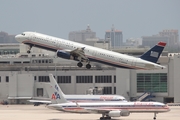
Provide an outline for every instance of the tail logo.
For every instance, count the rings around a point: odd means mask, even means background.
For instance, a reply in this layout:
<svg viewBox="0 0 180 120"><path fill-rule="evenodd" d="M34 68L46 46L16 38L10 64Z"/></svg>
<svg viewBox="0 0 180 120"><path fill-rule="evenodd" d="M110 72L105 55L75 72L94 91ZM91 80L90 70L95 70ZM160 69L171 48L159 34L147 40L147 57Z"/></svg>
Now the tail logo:
<svg viewBox="0 0 180 120"><path fill-rule="evenodd" d="M158 57L159 53L154 51L151 51L151 52L150 56L153 57L159 58Z"/></svg>
<svg viewBox="0 0 180 120"><path fill-rule="evenodd" d="M51 99L61 99L59 94L56 92L54 92L54 95L53 93Z"/></svg>
<svg viewBox="0 0 180 120"><path fill-rule="evenodd" d="M58 92L59 90L57 84L56 86L55 84L55 88Z"/></svg>

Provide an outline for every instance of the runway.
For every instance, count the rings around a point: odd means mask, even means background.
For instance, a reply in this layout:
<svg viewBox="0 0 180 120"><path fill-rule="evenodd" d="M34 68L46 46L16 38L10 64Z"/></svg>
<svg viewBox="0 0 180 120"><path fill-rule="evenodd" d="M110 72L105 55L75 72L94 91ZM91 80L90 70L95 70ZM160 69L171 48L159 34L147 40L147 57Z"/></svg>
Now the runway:
<svg viewBox="0 0 180 120"><path fill-rule="evenodd" d="M27 105L0 105L0 120L100 120L98 119L102 116L99 114L84 114L66 113L57 111L46 108L46 106L44 105L39 106ZM180 118L180 106L174 106L169 108L171 108L171 110L170 112L162 113L157 114L157 120L179 120ZM111 120L153 120L154 113L133 113L126 117L120 117L114 118Z"/></svg>

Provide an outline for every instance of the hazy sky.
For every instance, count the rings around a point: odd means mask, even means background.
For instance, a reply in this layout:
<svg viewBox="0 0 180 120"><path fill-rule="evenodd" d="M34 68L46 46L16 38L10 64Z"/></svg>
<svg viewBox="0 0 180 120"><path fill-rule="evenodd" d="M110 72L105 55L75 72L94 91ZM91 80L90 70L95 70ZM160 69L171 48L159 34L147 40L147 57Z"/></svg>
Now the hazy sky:
<svg viewBox="0 0 180 120"><path fill-rule="evenodd" d="M4 31L10 34L16 34L20 33L24 31L34 31L50 35L67 39L70 31L85 30L88 23L92 30L96 32L96 36L100 38L104 38L106 30L110 30L114 23L115 28L123 31L123 36L124 42L127 38L134 37L149 36L155 34L164 29L178 29L180 32L180 0L0 0L0 31Z"/></svg>

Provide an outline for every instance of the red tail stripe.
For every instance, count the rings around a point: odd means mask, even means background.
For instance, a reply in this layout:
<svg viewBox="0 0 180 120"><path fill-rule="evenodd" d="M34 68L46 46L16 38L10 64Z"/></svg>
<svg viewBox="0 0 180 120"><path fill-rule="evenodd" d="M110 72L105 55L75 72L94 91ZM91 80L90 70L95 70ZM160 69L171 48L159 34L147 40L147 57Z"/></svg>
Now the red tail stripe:
<svg viewBox="0 0 180 120"><path fill-rule="evenodd" d="M159 42L158 45L160 46L164 46L162 47L166 46L166 43L164 42Z"/></svg>

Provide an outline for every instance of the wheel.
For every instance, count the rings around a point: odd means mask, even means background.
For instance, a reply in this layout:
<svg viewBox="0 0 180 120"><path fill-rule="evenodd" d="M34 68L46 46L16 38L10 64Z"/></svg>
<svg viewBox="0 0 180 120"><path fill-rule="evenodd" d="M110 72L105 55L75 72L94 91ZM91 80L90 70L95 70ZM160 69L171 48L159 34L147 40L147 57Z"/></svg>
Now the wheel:
<svg viewBox="0 0 180 120"><path fill-rule="evenodd" d="M90 69L91 67L90 63L89 65L88 63L86 66L87 69Z"/></svg>
<svg viewBox="0 0 180 120"><path fill-rule="evenodd" d="M80 61L77 65L78 67L82 67L83 65Z"/></svg>
<svg viewBox="0 0 180 120"><path fill-rule="evenodd" d="M105 117L106 120L110 120L112 118L108 116L109 117Z"/></svg>
<svg viewBox="0 0 180 120"><path fill-rule="evenodd" d="M156 120L156 117L152 118L155 120Z"/></svg>
<svg viewBox="0 0 180 120"><path fill-rule="evenodd" d="M105 118L104 117L100 117L100 120L105 120Z"/></svg>
<svg viewBox="0 0 180 120"><path fill-rule="evenodd" d="M32 52L30 51L29 49L27 52L28 54Z"/></svg>

